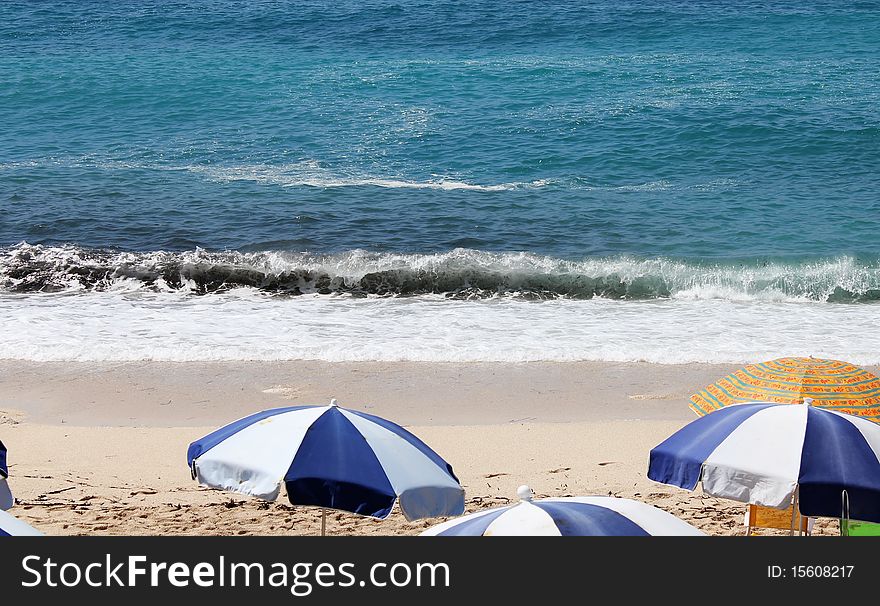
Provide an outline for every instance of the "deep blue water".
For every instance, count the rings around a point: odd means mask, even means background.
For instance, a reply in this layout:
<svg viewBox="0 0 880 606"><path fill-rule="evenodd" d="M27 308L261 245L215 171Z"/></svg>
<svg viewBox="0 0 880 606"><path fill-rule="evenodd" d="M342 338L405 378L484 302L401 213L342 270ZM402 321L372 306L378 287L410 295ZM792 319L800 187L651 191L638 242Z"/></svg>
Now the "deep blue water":
<svg viewBox="0 0 880 606"><path fill-rule="evenodd" d="M212 1L208 2L3 2L0 15L0 245L39 244L136 251L236 250L341 253L358 248L376 252L440 253L459 248L498 252L523 251L567 260L618 256L756 262L850 255L863 264L875 265L880 248L880 10L878 2L733 1L665 2L596 0L587 2Z"/></svg>
<svg viewBox="0 0 880 606"><path fill-rule="evenodd" d="M833 301L876 300L880 295L880 8L877 2L726 1L680 2L308 2L4 2L0 17L0 288L24 291L102 286L121 276L178 283L190 278L207 291L243 284L288 292L352 290L369 294L532 291L555 296L665 297L695 287L729 287L740 293L772 289L790 296ZM451 260L382 259L364 263L364 254L435 254L458 250ZM509 256L520 251L546 260L525 262ZM179 255L157 261L160 250ZM121 262L116 253L138 253ZM348 283L328 284L336 275Z"/></svg>

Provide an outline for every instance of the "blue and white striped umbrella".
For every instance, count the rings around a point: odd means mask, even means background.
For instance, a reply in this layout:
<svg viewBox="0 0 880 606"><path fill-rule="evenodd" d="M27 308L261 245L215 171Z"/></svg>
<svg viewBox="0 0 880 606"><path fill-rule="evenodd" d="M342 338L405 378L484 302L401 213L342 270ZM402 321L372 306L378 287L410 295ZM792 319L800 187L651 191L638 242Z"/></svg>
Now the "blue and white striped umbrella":
<svg viewBox="0 0 880 606"><path fill-rule="evenodd" d="M379 417L338 407L334 401L328 406L300 406L267 410L236 421L192 443L188 450L188 462L195 478L203 485L229 490L269 500L277 499L283 481L291 504L343 510L382 519L388 516L396 500L407 520L462 514L464 510L464 493L450 465L414 435L397 425Z"/></svg>
<svg viewBox="0 0 880 606"><path fill-rule="evenodd" d="M521 486L518 491L521 501L517 504L474 513L436 525L423 532L420 536L646 536L650 535L667 536L687 535L704 536L702 531L656 507L635 500L612 497L577 497L551 498L532 500L529 487Z"/></svg>
<svg viewBox="0 0 880 606"><path fill-rule="evenodd" d="M0 478L4 479L8 477L7 450L2 441L0 441Z"/></svg>
<svg viewBox="0 0 880 606"><path fill-rule="evenodd" d="M14 499L7 482L8 474L7 450L1 440L0 443L0 511L10 509L14 503Z"/></svg>
<svg viewBox="0 0 880 606"><path fill-rule="evenodd" d="M840 517L847 514L843 507L848 499L848 517L880 523L880 425L862 418L804 404L747 403L722 408L689 423L651 451L648 474L650 479L692 490L701 482L703 491L711 495L759 505L782 508L790 506L795 495L801 515L813 517Z"/></svg>
<svg viewBox="0 0 880 606"><path fill-rule="evenodd" d="M42 533L38 531L26 523L1 510L0 512L0 537L9 536L42 536Z"/></svg>

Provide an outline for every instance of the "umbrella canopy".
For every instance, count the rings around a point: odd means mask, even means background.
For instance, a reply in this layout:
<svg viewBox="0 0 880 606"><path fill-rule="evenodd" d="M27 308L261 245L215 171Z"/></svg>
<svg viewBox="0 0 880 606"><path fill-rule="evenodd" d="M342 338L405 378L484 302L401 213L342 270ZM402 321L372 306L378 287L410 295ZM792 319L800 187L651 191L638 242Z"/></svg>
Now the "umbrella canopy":
<svg viewBox="0 0 880 606"><path fill-rule="evenodd" d="M521 501L517 504L471 514L439 524L423 532L421 536L598 536L705 535L701 531L687 523L653 506L629 499L610 497L578 497L552 498L533 500L529 487L521 486L518 491Z"/></svg>
<svg viewBox="0 0 880 606"><path fill-rule="evenodd" d="M300 406L267 410L236 421L192 443L188 450L188 461L194 477L202 484L270 500L276 499L283 481L291 504L337 509L382 519L389 515L396 500L407 520L461 514L464 510L464 493L450 465L414 435L390 421L371 415L338 407L334 401L328 406Z"/></svg>
<svg viewBox="0 0 880 606"><path fill-rule="evenodd" d="M802 403L805 397L812 398L815 405L880 422L880 378L864 369L846 362L808 357L789 357L748 365L710 385L691 396L690 408L700 415L707 414L725 406L747 402Z"/></svg>
<svg viewBox="0 0 880 606"><path fill-rule="evenodd" d="M38 531L26 523L1 510L0 512L0 537L7 536L42 536L42 533Z"/></svg>
<svg viewBox="0 0 880 606"><path fill-rule="evenodd" d="M651 451L648 474L651 480L692 490L700 483L704 492L711 495L771 507L789 507L797 490L799 510L803 515L813 517L840 517L845 515L844 504L848 497L849 515L854 519L880 522L880 426L862 418L808 405L795 406L769 403L749 403L725 408L689 423Z"/></svg>
<svg viewBox="0 0 880 606"><path fill-rule="evenodd" d="M14 503L14 498L8 486L6 478L8 478L7 449L0 440L0 511L10 509Z"/></svg>

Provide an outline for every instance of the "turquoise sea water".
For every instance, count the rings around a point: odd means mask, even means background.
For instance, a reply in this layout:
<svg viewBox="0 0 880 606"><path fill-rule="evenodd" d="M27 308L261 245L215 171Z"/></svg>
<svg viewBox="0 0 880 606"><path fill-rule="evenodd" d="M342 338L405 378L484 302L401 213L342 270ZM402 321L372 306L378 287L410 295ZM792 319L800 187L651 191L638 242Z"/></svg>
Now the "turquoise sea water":
<svg viewBox="0 0 880 606"><path fill-rule="evenodd" d="M112 293L191 294L238 292L335 295L318 309L348 322L359 299L399 294L410 297L405 314L421 314L420 296L457 302L465 315L465 300L504 298L503 305L527 305L536 299L615 300L614 313L630 313L629 301L701 301L689 312L727 323L734 316L711 305L750 303L751 314L782 313L772 305L823 304L873 302L880 293L880 2L780 1L395 2L219 1L205 2L3 2L0 9L0 293L12 334L34 330L29 309L50 304L62 325L75 325L74 306L106 304ZM475 342L489 338L486 323L470 319ZM524 358L567 357L547 338L548 350ZM350 327L357 340L370 335L366 320ZM583 306L574 315L592 323L595 307ZM281 356L323 356L297 346ZM634 356L586 352L574 358ZM48 293L79 294L81 298L47 299ZM568 318L564 326L577 337L578 324ZM515 313L529 319L533 307L519 307ZM651 308L634 314L650 324ZM719 358L740 359L747 348Z"/></svg>

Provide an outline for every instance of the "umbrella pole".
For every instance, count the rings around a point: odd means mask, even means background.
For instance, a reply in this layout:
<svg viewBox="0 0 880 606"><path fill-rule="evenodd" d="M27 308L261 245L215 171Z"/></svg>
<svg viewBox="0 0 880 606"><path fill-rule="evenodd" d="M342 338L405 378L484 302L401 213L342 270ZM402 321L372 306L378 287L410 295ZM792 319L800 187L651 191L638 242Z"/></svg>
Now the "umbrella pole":
<svg viewBox="0 0 880 606"><path fill-rule="evenodd" d="M792 507L792 514L790 536L794 536L795 522L797 517L799 517L798 504L798 497L799 487L797 485L793 496ZM798 525L800 535L800 523Z"/></svg>
<svg viewBox="0 0 880 606"><path fill-rule="evenodd" d="M321 536L326 536L326 509L322 508L321 530Z"/></svg>

